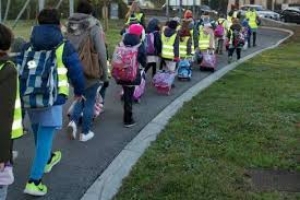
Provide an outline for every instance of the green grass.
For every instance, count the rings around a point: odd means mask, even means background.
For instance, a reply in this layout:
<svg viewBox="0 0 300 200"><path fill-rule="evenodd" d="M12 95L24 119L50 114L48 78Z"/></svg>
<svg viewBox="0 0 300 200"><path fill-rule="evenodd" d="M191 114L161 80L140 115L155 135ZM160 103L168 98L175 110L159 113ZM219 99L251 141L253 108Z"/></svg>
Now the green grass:
<svg viewBox="0 0 300 200"><path fill-rule="evenodd" d="M124 24L124 21L122 20L109 20L109 24L108 22L109 27L107 33L106 31L107 44L108 42L109 55L112 55L112 53L116 45L121 39L120 32ZM17 25L13 30L14 33L16 37L20 36L26 38L24 39L28 39L30 36L31 31L32 27L35 23L34 21L20 21ZM11 21L6 24L10 27L12 26L12 22Z"/></svg>
<svg viewBox="0 0 300 200"><path fill-rule="evenodd" d="M120 200L192 200L231 199L244 200L263 199L268 200L291 199L300 199L299 193L290 194L276 191L260 192L254 190L249 179L244 175L246 170L251 168L272 169L284 169L300 171L300 142L299 129L296 125L300 120L300 59L299 55L300 49L300 37L298 33L291 40L278 48L264 53L240 66L215 83L205 91L195 97L189 102L175 115L162 133L142 157L132 171L130 176L126 178L120 190L115 199Z"/></svg>

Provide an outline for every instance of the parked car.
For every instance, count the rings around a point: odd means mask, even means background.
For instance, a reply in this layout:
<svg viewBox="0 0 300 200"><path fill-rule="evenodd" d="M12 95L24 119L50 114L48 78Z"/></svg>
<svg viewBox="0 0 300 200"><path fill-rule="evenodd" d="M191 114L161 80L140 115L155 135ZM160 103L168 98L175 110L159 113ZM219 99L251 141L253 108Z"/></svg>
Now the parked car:
<svg viewBox="0 0 300 200"><path fill-rule="evenodd" d="M249 5L246 5L242 6L240 12L241 10L241 15L244 16L245 16L246 13L249 9L254 8L261 19L262 18L266 18L276 20L280 20L280 14L277 13L270 10L268 10L264 8L262 7L264 6L253 4Z"/></svg>
<svg viewBox="0 0 300 200"><path fill-rule="evenodd" d="M300 24L300 7L291 7L281 12L281 20L285 22L297 23Z"/></svg>

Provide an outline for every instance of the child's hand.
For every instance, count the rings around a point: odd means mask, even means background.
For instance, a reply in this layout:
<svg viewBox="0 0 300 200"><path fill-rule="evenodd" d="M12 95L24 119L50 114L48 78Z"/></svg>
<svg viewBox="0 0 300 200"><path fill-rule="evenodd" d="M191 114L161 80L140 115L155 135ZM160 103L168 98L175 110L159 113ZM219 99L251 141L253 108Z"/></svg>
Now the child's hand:
<svg viewBox="0 0 300 200"><path fill-rule="evenodd" d="M4 169L5 164L4 163L0 163L0 171L1 173Z"/></svg>

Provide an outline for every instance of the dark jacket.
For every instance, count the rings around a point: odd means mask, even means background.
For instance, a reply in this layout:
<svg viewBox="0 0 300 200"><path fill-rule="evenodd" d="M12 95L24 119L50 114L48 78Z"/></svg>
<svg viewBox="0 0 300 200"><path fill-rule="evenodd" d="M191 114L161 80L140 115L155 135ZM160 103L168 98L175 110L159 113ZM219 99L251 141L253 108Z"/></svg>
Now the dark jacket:
<svg viewBox="0 0 300 200"><path fill-rule="evenodd" d="M8 60L5 58L0 60L0 65L4 64L4 66L0 72L0 163L10 161L12 157L12 143L11 136L13 120L16 95L17 87L17 71L14 65L5 62Z"/></svg>
<svg viewBox="0 0 300 200"><path fill-rule="evenodd" d="M102 37L104 34L103 29L99 21L91 15L84 14L80 13L75 13L69 18L68 27L68 37L77 51L78 52L81 46L82 42L86 36L85 32L88 30L93 43L99 59L99 63L100 71L104 73L100 79L104 82L108 81L107 57L104 37ZM85 88L89 87L100 81L99 79L85 77Z"/></svg>
<svg viewBox="0 0 300 200"><path fill-rule="evenodd" d="M153 33L154 35L154 44L155 52L155 56L160 56L162 48L161 36L159 31L160 29L159 24L159 20L157 19L153 19L149 21L146 31L146 34Z"/></svg>
<svg viewBox="0 0 300 200"><path fill-rule="evenodd" d="M59 26L57 25L39 25L34 27L30 38L30 42L24 45L23 51L27 49L31 46L36 50L50 50L56 48L61 44L65 42L63 53L63 62L68 71L67 70L67 75L70 81L74 88L74 94L77 96L82 96L84 89L84 79L81 62L80 63L79 57L76 51L69 41L64 41L64 39ZM57 100L54 105L61 105L65 103L67 99L64 95L59 95ZM18 64L22 64L23 52L17 59Z"/></svg>
<svg viewBox="0 0 300 200"><path fill-rule="evenodd" d="M170 37L174 35L175 34L177 34L173 47L174 47L174 56L175 58L179 58L179 38L178 31L176 29L172 29L168 27L167 26L163 33L166 37Z"/></svg>
<svg viewBox="0 0 300 200"><path fill-rule="evenodd" d="M136 45L140 44L141 40L137 35L127 33L127 34L124 35L123 42L124 45L130 47L136 46ZM147 59L146 55L145 46L143 42L142 42L138 49L138 61L143 69L144 68L145 68L147 63ZM118 84L125 85L139 85L141 81L141 75L139 72L135 81L131 82L122 82L124 81L118 82Z"/></svg>

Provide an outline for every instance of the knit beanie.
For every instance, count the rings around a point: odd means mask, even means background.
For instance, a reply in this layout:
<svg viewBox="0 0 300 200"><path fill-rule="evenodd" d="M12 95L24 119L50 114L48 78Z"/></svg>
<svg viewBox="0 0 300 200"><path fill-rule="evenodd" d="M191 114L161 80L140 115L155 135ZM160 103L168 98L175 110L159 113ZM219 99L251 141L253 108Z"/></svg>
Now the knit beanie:
<svg viewBox="0 0 300 200"><path fill-rule="evenodd" d="M139 36L141 36L143 32L143 28L144 29L142 25L138 24L133 24L129 26L128 32L129 34L133 34Z"/></svg>
<svg viewBox="0 0 300 200"><path fill-rule="evenodd" d="M186 10L184 14L184 19L192 19L193 18L193 14L191 10Z"/></svg>
<svg viewBox="0 0 300 200"><path fill-rule="evenodd" d="M178 22L176 21L171 20L168 24L168 27L172 29L176 29L178 25Z"/></svg>

